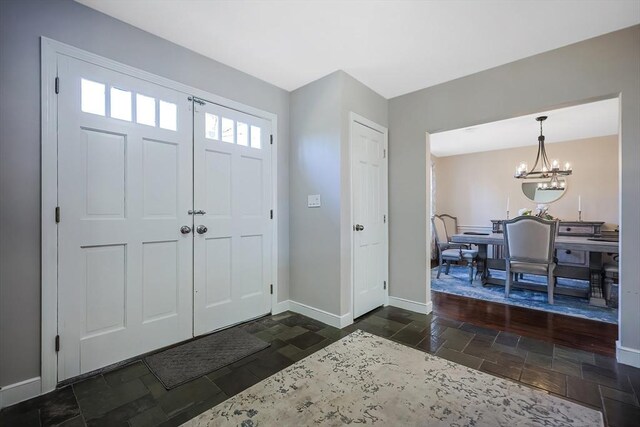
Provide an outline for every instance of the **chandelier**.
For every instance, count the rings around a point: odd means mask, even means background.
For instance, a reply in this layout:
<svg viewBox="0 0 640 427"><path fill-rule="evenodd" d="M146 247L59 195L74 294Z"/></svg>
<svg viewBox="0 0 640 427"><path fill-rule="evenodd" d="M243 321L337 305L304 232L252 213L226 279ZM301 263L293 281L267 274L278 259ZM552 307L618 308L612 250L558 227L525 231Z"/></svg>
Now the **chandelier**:
<svg viewBox="0 0 640 427"><path fill-rule="evenodd" d="M537 186L539 190L558 190L566 188L566 181L561 178L572 174L571 166L569 162L564 163L564 168L560 168L561 162L556 159L549 161L545 148L545 136L543 135L542 124L547 118L547 116L536 117L536 121L540 122L540 134L538 138L538 149L536 159L532 168L529 170L526 162L520 162L516 169L515 178L520 179L530 179L543 180L548 178L549 182L539 182Z"/></svg>

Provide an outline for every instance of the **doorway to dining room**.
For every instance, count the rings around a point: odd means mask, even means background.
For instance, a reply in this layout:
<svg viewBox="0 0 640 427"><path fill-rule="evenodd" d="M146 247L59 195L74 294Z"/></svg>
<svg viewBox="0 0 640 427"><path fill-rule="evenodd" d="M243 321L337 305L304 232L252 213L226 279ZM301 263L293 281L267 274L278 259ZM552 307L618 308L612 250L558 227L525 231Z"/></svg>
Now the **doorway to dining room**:
<svg viewBox="0 0 640 427"><path fill-rule="evenodd" d="M430 149L426 165L430 166L431 219L427 219L432 228L431 291L437 294L456 295L448 303L472 300L501 304L618 325L619 280L618 265L620 210L619 97L576 104L464 128L430 134ZM559 221L554 250L553 304L549 298L546 274L516 274L508 298L505 294L506 277L503 221L524 215ZM433 225L443 220L445 232L439 236ZM474 255L472 261L461 253L468 250ZM469 281L469 263L473 263L473 278ZM535 176L533 168L542 173ZM545 135L541 145L539 135Z"/></svg>

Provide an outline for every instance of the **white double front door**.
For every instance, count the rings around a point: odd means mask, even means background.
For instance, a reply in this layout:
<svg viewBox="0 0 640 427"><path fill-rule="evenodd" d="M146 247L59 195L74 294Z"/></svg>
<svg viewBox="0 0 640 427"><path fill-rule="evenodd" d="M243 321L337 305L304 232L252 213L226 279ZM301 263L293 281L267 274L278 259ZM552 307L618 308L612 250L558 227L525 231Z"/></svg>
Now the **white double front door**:
<svg viewBox="0 0 640 427"><path fill-rule="evenodd" d="M272 253L270 121L209 103L202 105L190 101L188 95L135 77L60 55L58 59L59 92L58 99L58 200L60 219L58 226L58 333L61 341L58 356L58 381L63 380L199 335L269 313Z"/></svg>

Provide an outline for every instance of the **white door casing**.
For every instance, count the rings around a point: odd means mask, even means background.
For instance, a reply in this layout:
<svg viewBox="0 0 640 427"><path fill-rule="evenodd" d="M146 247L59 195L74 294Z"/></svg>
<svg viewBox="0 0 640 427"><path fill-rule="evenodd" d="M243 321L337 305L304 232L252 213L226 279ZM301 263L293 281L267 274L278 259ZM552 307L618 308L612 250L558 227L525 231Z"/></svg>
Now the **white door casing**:
<svg viewBox="0 0 640 427"><path fill-rule="evenodd" d="M62 98L68 90L76 90L75 95L69 95L73 103L79 103L77 90L73 88L62 64L71 59L86 65L92 64L104 72L114 72L119 78L112 81L122 82L129 78L149 89L143 94L171 102L171 93L180 93L179 101L188 101L187 109L192 108L188 96L193 96L265 119L273 137L270 153L272 177L277 175L277 115L135 68L45 37L41 37L41 130L42 170L41 174L42 200L41 224L42 230L42 251L41 262L42 274L41 371L41 392L45 393L53 390L59 382L74 375L64 371L68 354L76 361L69 364L77 370L80 362L78 355L72 355L81 345L67 342L69 338L67 331L76 334L76 339L80 341L80 334L77 329L65 329L64 319L68 317L65 313L68 307L74 308L69 300L63 301L63 293L75 295L60 282L62 244L64 239L59 235L63 232L80 233L80 229L64 225L69 218L69 211L62 208L60 224L55 222L54 210L61 203L58 192L58 181L64 165L58 163L58 116L63 113L65 102ZM189 304L189 318L180 316L180 324L185 325L187 338L193 336L193 268L186 280L190 288L188 297L181 300ZM271 227L271 283L277 284L277 212L274 211ZM107 130L105 138L123 136L129 141L138 134L134 131L123 131L108 127L104 129L96 117L85 130L101 132ZM178 120L178 134L186 130L181 124L185 106L176 101ZM190 215L182 221L182 215L194 206L191 202L185 211L181 207L179 226L192 224L193 219ZM276 179L272 179L270 184L271 206L275 206L277 199ZM191 148L193 143L192 112L188 111L187 125L191 127L188 139ZM168 133L157 128L151 140L161 142ZM178 246L182 248L182 241L186 239L193 248L193 233L179 237ZM131 345L137 348L130 353L141 351L142 344L127 341L126 345ZM275 303L279 299L276 285L270 298ZM180 162L185 158L189 158L193 167L192 151L180 158ZM127 157L125 174L130 171L131 157ZM113 332L120 327L116 325L101 332ZM185 195L192 199L193 186ZM100 117L105 122L117 123L108 118ZM60 349L56 352L58 336L61 342ZM167 337L175 330L169 325ZM111 349L108 344L104 347L108 353ZM179 150L183 150L181 136ZM127 325L131 326L131 319L127 318ZM160 316L155 321L166 321ZM188 182L194 181L191 173ZM171 344L186 338L175 339ZM123 345L114 351L122 351ZM170 137L165 142L172 142Z"/></svg>
<svg viewBox="0 0 640 427"><path fill-rule="evenodd" d="M270 123L264 119L208 102L197 102L194 106L194 174L194 208L197 212L194 216L194 335L199 335L266 314L271 311L272 245L273 222L272 217ZM198 226L206 226L206 232L198 233Z"/></svg>
<svg viewBox="0 0 640 427"><path fill-rule="evenodd" d="M182 225L191 225L192 219L188 212L192 205L192 132L190 104L185 94L98 66L64 56L58 56L58 73L64 85L58 99L58 201L61 212L58 234L58 295L59 313L58 326L61 342L58 364L59 381L192 337L192 235L179 232ZM110 96L112 87L130 93L131 117L130 121L113 118L109 107L117 101ZM155 127L136 123L136 101L137 93L155 99L152 113ZM160 129L160 119L167 119L158 112L160 100L176 114L176 130ZM98 84L98 98L90 98L88 89L82 91L82 79ZM103 114L92 114L82 109L100 108L100 85L104 85ZM119 114L127 115L126 107ZM83 95L89 100L85 107Z"/></svg>
<svg viewBox="0 0 640 427"><path fill-rule="evenodd" d="M388 290L386 286L388 279L387 166L387 138L386 129L352 113L351 128L351 167L353 238L353 318L358 317L386 303L388 299Z"/></svg>

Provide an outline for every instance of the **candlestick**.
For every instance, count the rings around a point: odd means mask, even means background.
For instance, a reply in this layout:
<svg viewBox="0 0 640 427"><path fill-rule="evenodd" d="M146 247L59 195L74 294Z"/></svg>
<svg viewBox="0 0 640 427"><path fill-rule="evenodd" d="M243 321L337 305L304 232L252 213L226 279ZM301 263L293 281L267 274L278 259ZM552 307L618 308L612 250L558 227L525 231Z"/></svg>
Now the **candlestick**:
<svg viewBox="0 0 640 427"><path fill-rule="evenodd" d="M506 213L506 218L508 221L509 217L509 210L507 210Z"/></svg>
<svg viewBox="0 0 640 427"><path fill-rule="evenodd" d="M581 195L579 195L578 200L578 211L582 211L581 206Z"/></svg>
<svg viewBox="0 0 640 427"><path fill-rule="evenodd" d="M582 223L582 219L581 215L582 211L580 209L578 212L579 216L578 214L579 218L578 217L580 223L581 221Z"/></svg>
<svg viewBox="0 0 640 427"><path fill-rule="evenodd" d="M507 197L506 209L507 213L509 211L510 203L510 197Z"/></svg>

